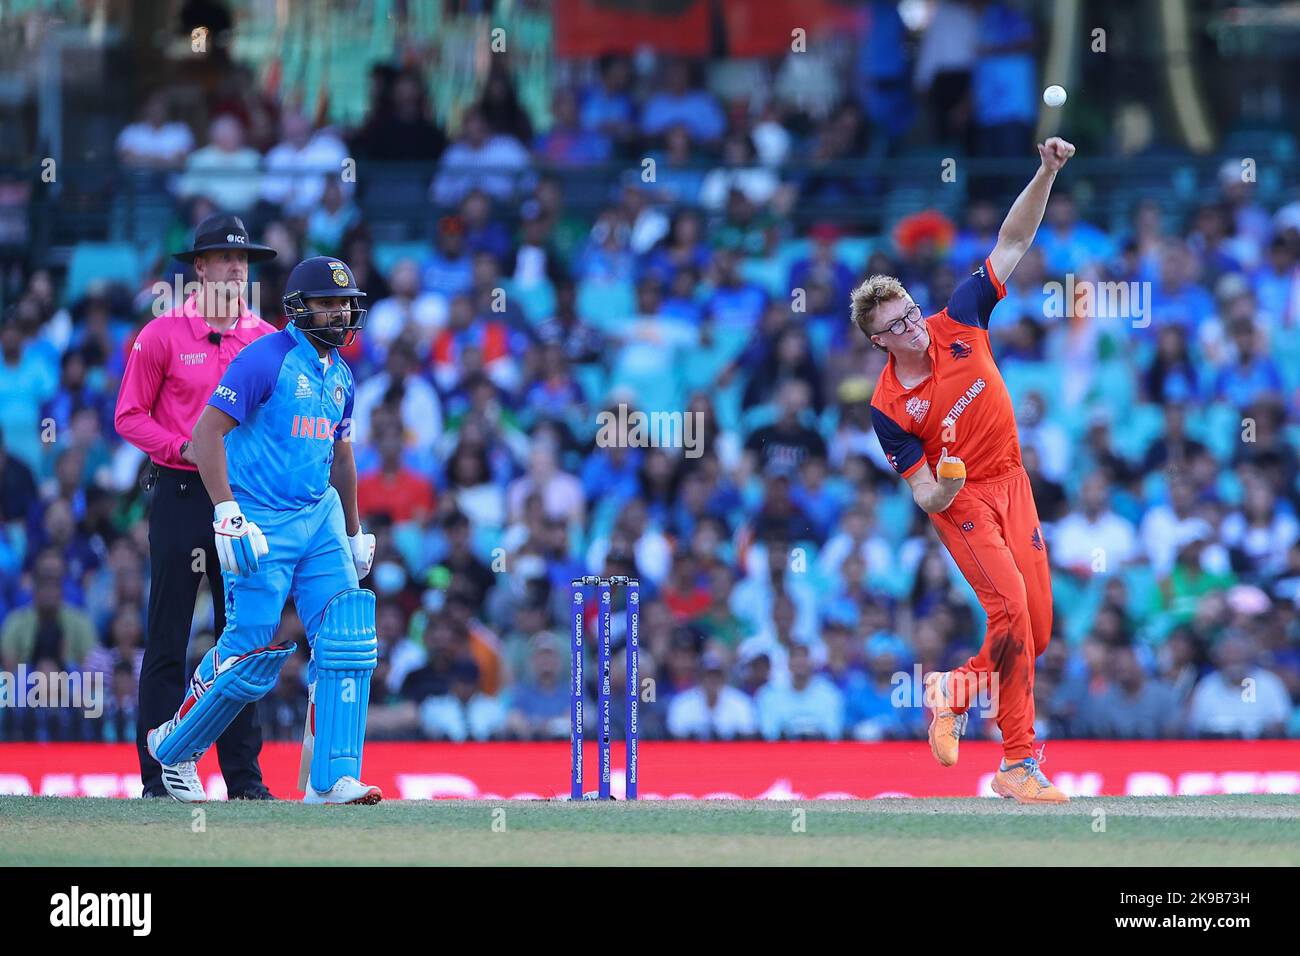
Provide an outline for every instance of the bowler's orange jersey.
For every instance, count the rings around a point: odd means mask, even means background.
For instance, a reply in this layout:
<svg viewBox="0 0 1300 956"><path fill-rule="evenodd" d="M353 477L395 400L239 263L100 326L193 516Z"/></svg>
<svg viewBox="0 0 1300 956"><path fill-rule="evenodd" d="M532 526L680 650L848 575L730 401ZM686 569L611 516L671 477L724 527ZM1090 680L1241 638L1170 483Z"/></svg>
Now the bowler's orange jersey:
<svg viewBox="0 0 1300 956"><path fill-rule="evenodd" d="M1007 388L994 362L987 327L993 307L1007 293L986 258L984 265L957 286L944 309L926 319L932 375L913 388L904 388L897 377L892 354L881 373L871 402L874 427L888 459L900 476L909 477L926 461L935 468L943 448L965 462L968 482L990 481L1022 469L1014 412Z"/></svg>

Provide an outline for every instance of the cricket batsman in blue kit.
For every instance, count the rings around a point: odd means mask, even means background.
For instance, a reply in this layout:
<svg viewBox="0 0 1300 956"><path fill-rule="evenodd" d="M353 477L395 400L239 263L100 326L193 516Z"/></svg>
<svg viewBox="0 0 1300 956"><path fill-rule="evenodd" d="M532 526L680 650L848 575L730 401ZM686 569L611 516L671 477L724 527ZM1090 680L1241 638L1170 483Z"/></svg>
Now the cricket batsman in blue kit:
<svg viewBox="0 0 1300 956"><path fill-rule="evenodd" d="M288 326L251 343L232 361L194 428L192 448L202 480L213 501L217 550L226 587L226 628L191 677L188 693L174 717L147 733L148 750L162 766L164 787L177 800L196 803L207 799L195 765L242 707L268 694L294 645L275 644L275 634L287 596L292 595L311 649L309 719L303 762L309 765L304 801L319 804L375 804L383 798L380 789L360 782L370 680L377 661L374 594L357 586L372 564L376 540L359 527L355 462L350 440L355 383L350 369L337 353L363 329L366 313L350 267L334 257L314 257L299 263L289 275L283 300Z"/></svg>

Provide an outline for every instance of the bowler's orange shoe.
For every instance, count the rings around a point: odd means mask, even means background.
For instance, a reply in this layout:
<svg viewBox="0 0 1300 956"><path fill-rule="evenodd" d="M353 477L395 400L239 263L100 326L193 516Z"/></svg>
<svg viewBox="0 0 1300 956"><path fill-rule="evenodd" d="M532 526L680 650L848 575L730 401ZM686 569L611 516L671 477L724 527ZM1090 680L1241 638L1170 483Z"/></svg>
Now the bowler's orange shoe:
<svg viewBox="0 0 1300 956"><path fill-rule="evenodd" d="M928 733L929 741L933 756L942 766L952 766L957 763L960 736L965 732L968 718L965 712L957 714L951 710L948 700L942 692L942 672L933 672L924 678L925 690L925 703L932 710Z"/></svg>
<svg viewBox="0 0 1300 956"><path fill-rule="evenodd" d="M1061 804L1069 802L1068 796L1053 785L1040 770L1037 760L1027 757L1025 760L998 771L991 784L993 791L1000 796L1013 799L1022 804Z"/></svg>

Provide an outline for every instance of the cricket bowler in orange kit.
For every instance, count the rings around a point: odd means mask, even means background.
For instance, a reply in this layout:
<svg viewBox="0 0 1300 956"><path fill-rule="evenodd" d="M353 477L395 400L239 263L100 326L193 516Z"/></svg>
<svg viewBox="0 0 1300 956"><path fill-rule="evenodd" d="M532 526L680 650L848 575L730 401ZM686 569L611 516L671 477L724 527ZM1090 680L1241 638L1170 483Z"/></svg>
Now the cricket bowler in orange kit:
<svg viewBox="0 0 1300 956"><path fill-rule="evenodd" d="M1023 803L1065 803L1069 798L1048 781L1033 755L1033 687L1035 660L1049 642L1052 618L1049 563L1028 478L1022 464L1013 407L1005 384L994 362L987 328L993 308L1005 294L1005 283L1035 238L1055 176L1074 153L1074 146L1054 136L1038 147L1042 165L1012 206L999 231L998 241L980 268L957 286L944 309L926 318L896 277L870 276L852 295L852 319L873 344L889 354L872 399L873 425L890 463L909 485L916 504L929 514L939 536L976 593L989 619L980 652L956 670L926 675L926 701L932 712L929 735L933 756L946 767L957 763L959 739L978 687L991 689L1005 755L991 785L995 792Z"/></svg>

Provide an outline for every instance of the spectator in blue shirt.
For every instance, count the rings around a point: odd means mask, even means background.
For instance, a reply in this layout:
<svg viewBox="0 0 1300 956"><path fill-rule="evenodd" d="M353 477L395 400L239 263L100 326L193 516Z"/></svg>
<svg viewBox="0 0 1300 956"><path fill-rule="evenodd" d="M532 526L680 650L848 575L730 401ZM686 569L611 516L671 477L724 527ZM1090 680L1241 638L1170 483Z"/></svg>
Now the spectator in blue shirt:
<svg viewBox="0 0 1300 956"><path fill-rule="evenodd" d="M978 20L979 46L972 79L972 100L978 152L987 156L1017 155L1028 147L1037 110L1037 91L1033 53L1036 41L1033 25L1025 15L1003 3L991 3L983 7Z"/></svg>
<svg viewBox="0 0 1300 956"><path fill-rule="evenodd" d="M465 248L472 256L482 252L489 252L499 260L506 260L512 251L512 242L510 234L505 225L499 218L494 218L492 199L480 189L473 189L467 193L459 209L460 218L465 230Z"/></svg>
<svg viewBox="0 0 1300 956"><path fill-rule="evenodd" d="M629 62L624 56L609 55L601 59L599 82L584 93L580 113L580 121L583 129L603 135L621 145L627 144L635 135L635 105L627 90L631 77Z"/></svg>
<svg viewBox="0 0 1300 956"><path fill-rule="evenodd" d="M1262 311L1269 316L1274 323L1284 326L1294 326L1300 319L1300 314L1296 314L1300 303L1300 267L1291 244L1278 235L1269 243L1265 262L1253 275L1253 286L1256 298Z"/></svg>
<svg viewBox="0 0 1300 956"><path fill-rule="evenodd" d="M0 427L4 427L8 452L33 470L41 468L42 449L39 404L54 394L58 383L57 370L48 366L27 343L16 321L8 320L0 328Z"/></svg>
<svg viewBox="0 0 1300 956"><path fill-rule="evenodd" d="M585 496L589 501L606 500L623 500L635 496L639 489L639 478L644 456L642 450L622 443L604 447L596 447L585 458L580 476ZM617 408L605 410L617 416Z"/></svg>
<svg viewBox="0 0 1300 956"><path fill-rule="evenodd" d="M649 136L660 136L676 125L683 126L693 139L707 143L718 141L726 130L726 117L716 98L705 90L692 86L691 67L687 62L679 59L669 64L661 91L652 94L645 102L641 118L641 131Z"/></svg>
<svg viewBox="0 0 1300 956"><path fill-rule="evenodd" d="M705 176L704 170L692 156L692 136L687 126L677 123L668 129L664 139L665 151L652 153L651 158L655 164L653 180L644 183L644 189L653 194L656 200L671 204L692 205L697 202Z"/></svg>
<svg viewBox="0 0 1300 956"><path fill-rule="evenodd" d="M784 685L768 684L759 691L756 698L761 734L768 740L793 739L839 739L844 729L844 697L831 681L815 673L810 647L797 643L790 646L788 653L789 683Z"/></svg>
<svg viewBox="0 0 1300 956"><path fill-rule="evenodd" d="M1099 265L1111 257L1115 248L1109 236L1093 224L1079 220L1075 203L1072 197L1066 193L1057 193L1050 199L1044 222L1037 235L1036 243L1043 251L1048 269L1056 274L1077 273L1089 265Z"/></svg>
<svg viewBox="0 0 1300 956"><path fill-rule="evenodd" d="M1141 380L1142 396L1146 401L1161 404L1172 402L1183 403L1196 400L1199 396L1199 378L1197 368L1192 362L1185 332L1179 325L1166 325L1157 330L1156 353Z"/></svg>
<svg viewBox="0 0 1300 956"><path fill-rule="evenodd" d="M739 273L740 256L736 250L728 248L719 248L714 255L712 270L713 276L713 290L704 307L709 320L717 326L754 329L759 323L766 305L767 295L761 288L744 280Z"/></svg>
<svg viewBox="0 0 1300 956"><path fill-rule="evenodd" d="M91 388L87 383L87 364L83 354L78 350L68 350L62 357L60 365L60 382L55 394L41 405L41 419L53 421L57 435L65 435L71 432L73 415L81 409L89 409L94 412L103 434L113 434L113 401L102 392Z"/></svg>
<svg viewBox="0 0 1300 956"><path fill-rule="evenodd" d="M612 147L610 139L604 133L583 127L579 119L577 97L571 89L561 88L554 94L552 107L553 121L550 130L538 136L534 143L534 152L538 159L550 165L576 167L595 165L606 162L610 158Z"/></svg>
<svg viewBox="0 0 1300 956"><path fill-rule="evenodd" d="M832 223L826 222L815 225L808 235L813 243L810 255L796 261L791 268L789 278L789 289L807 289L813 283L819 281L830 285L835 303L846 301L854 283L854 272L836 256L835 246L840 236L840 229Z"/></svg>
<svg viewBox="0 0 1300 956"><path fill-rule="evenodd" d="M1183 239L1171 239L1165 245L1161 258L1159 279L1152 289L1150 306L1152 324L1157 327L1168 324L1180 325L1188 334L1195 334L1202 324L1215 315L1214 298L1196 281L1195 260Z"/></svg>
<svg viewBox="0 0 1300 956"><path fill-rule="evenodd" d="M1215 397L1228 403L1236 409L1244 409L1260 399L1280 398L1283 388L1282 378L1274 361L1261 351L1258 332L1250 320L1241 320L1232 327L1232 334L1236 355L1232 363L1220 371L1215 383Z"/></svg>
<svg viewBox="0 0 1300 956"><path fill-rule="evenodd" d="M887 633L879 633L872 636L866 643L867 675L853 681L846 694L846 721L849 733L857 739L864 740L899 739L908 737L921 720L921 708L901 708L895 698L895 675L902 671L909 656L907 646L901 638Z"/></svg>
<svg viewBox="0 0 1300 956"><path fill-rule="evenodd" d="M455 296L468 291L472 282L472 260L466 249L464 220L457 216L444 216L438 222L438 230L434 250L421 266L421 291L450 299Z"/></svg>
<svg viewBox="0 0 1300 956"><path fill-rule="evenodd" d="M968 274L981 266L984 260L996 244L1002 216L995 204L987 200L971 202L967 210L965 224L959 231L948 253L948 263L962 275Z"/></svg>
<svg viewBox="0 0 1300 956"><path fill-rule="evenodd" d="M915 114L906 27L898 11L898 4L889 0L872 0L867 11L868 23L862 35L857 62L859 101L875 127L880 128L891 141L900 138L910 126Z"/></svg>
<svg viewBox="0 0 1300 956"><path fill-rule="evenodd" d="M1242 272L1242 264L1234 254L1231 242L1231 234L1234 228L1230 211L1224 203L1207 203L1197 210L1188 240L1191 247L1199 258L1200 274L1208 287L1215 287L1219 277L1227 273Z"/></svg>
<svg viewBox="0 0 1300 956"><path fill-rule="evenodd" d="M529 675L509 688L505 693L506 718L505 731L509 737L519 739L561 739L569 735L569 700L568 687L561 664L560 642L554 634L543 631L534 635L530 641Z"/></svg>
<svg viewBox="0 0 1300 956"><path fill-rule="evenodd" d="M709 247L702 239L703 226L699 212L692 208L685 207L677 209L673 216L668 234L659 244L642 258L638 279L654 276L667 289L675 284L679 272L685 269L693 270L696 274L707 267L710 257Z"/></svg>

